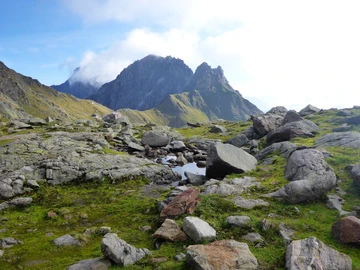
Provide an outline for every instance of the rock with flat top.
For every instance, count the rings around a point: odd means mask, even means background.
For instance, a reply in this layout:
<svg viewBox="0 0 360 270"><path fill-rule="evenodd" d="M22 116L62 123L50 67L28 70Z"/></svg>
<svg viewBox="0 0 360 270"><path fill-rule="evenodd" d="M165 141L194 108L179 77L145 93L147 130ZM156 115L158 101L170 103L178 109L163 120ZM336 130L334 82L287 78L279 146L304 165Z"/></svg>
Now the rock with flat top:
<svg viewBox="0 0 360 270"><path fill-rule="evenodd" d="M173 242L178 241L184 241L188 238L185 234L176 223L176 222L170 219L165 219L165 220L161 226L161 227L151 236L155 238Z"/></svg>
<svg viewBox="0 0 360 270"><path fill-rule="evenodd" d="M216 237L216 231L206 222L199 218L195 217L187 217L184 219L183 226L183 230L193 241L197 243L203 241L211 241L215 239Z"/></svg>
<svg viewBox="0 0 360 270"><path fill-rule="evenodd" d="M89 259L80 261L68 267L67 270L107 270L111 266L111 262L109 260L100 258L96 258L92 259Z"/></svg>

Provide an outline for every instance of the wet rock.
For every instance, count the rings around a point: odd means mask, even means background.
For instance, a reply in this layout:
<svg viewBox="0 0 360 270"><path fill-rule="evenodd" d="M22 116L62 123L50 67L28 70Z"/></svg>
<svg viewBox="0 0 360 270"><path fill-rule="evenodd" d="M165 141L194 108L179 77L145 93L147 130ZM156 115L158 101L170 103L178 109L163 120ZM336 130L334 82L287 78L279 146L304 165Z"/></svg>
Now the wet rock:
<svg viewBox="0 0 360 270"><path fill-rule="evenodd" d="M309 237L309 238L301 240L292 241L290 245L287 247L286 254L286 269L292 270L309 269L321 269L344 270L352 270L352 262L350 257L331 248L326 245L321 241L313 237Z"/></svg>
<svg viewBox="0 0 360 270"><path fill-rule="evenodd" d="M226 222L230 225L236 227L248 227L251 222L251 218L247 216L230 216L226 218Z"/></svg>
<svg viewBox="0 0 360 270"><path fill-rule="evenodd" d="M188 214L192 214L195 210L200 200L199 196L200 192L198 189L193 188L189 188L180 194L175 197L168 205L164 207L160 214L160 218L163 219L169 218L173 218L177 216L180 216L186 213Z"/></svg>
<svg viewBox="0 0 360 270"><path fill-rule="evenodd" d="M144 145L148 145L151 147L160 147L168 145L168 144L170 141L166 134L156 131L147 131L143 136L141 142Z"/></svg>
<svg viewBox="0 0 360 270"><path fill-rule="evenodd" d="M184 233L176 223L176 222L170 219L165 219L165 220L161 226L161 227L151 236L155 238L173 242L178 241L185 241L187 238L186 234Z"/></svg>
<svg viewBox="0 0 360 270"><path fill-rule="evenodd" d="M256 207L268 207L269 205L269 203L261 199L246 199L242 197L237 197L233 199L235 206L245 209L252 209Z"/></svg>
<svg viewBox="0 0 360 270"><path fill-rule="evenodd" d="M310 105L308 105L299 112L300 116L305 116L316 113L320 111L320 109L314 106L309 104Z"/></svg>
<svg viewBox="0 0 360 270"><path fill-rule="evenodd" d="M209 178L223 178L225 175L233 173L240 173L252 170L256 168L257 160L251 155L247 153L241 149L229 144L215 143L210 146L207 153L206 170L206 176Z"/></svg>
<svg viewBox="0 0 360 270"><path fill-rule="evenodd" d="M345 147L360 148L360 133L356 132L340 132L336 133L330 133L323 136L317 140L314 144L315 147L322 147L320 148L331 146L340 146Z"/></svg>
<svg viewBox="0 0 360 270"><path fill-rule="evenodd" d="M251 252L247 244L239 242L232 240L220 240L207 245L191 245L187 248L186 259L186 263L187 269L212 270L222 269L223 270L240 269L253 270L257 269L258 265L257 259L255 257Z"/></svg>
<svg viewBox="0 0 360 270"><path fill-rule="evenodd" d="M196 174L186 171L184 172L185 176L190 184L194 186L198 186L202 185L206 182L207 178L205 176Z"/></svg>
<svg viewBox="0 0 360 270"><path fill-rule="evenodd" d="M152 254L146 249L139 249L127 243L123 240L119 238L117 234L111 233L107 233L103 238L101 244L101 250L104 256L108 259L112 261L116 264L122 266L131 265L145 257L147 255Z"/></svg>
<svg viewBox="0 0 360 270"><path fill-rule="evenodd" d="M186 217L183 222L183 231L195 242L207 241L211 241L215 239L216 237L216 231L206 222L199 218L195 217Z"/></svg>
<svg viewBox="0 0 360 270"><path fill-rule="evenodd" d="M276 192L269 194L269 196L280 198L292 203L296 203L308 201L313 201L319 198L328 191L335 187L337 180L335 173L329 166L324 159L323 155L320 151L313 149L301 149L303 150L298 150L292 153L288 160L285 171L285 178L292 181Z"/></svg>
<svg viewBox="0 0 360 270"><path fill-rule="evenodd" d="M252 119L253 121L253 125L255 132L260 136L258 137L262 137L281 126L283 119L283 117L279 115L273 114L268 114L270 115L265 115L257 116Z"/></svg>
<svg viewBox="0 0 360 270"><path fill-rule="evenodd" d="M79 240L75 238L70 235L65 235L60 237L53 240L53 242L54 244L59 247L60 246L76 246L80 245L80 241Z"/></svg>
<svg viewBox="0 0 360 270"><path fill-rule="evenodd" d="M335 239L340 242L350 244L360 244L360 219L357 218L353 216L349 216L341 219L332 225L332 233Z"/></svg>
<svg viewBox="0 0 360 270"><path fill-rule="evenodd" d="M249 143L249 139L243 134L239 134L225 142L228 144L230 144L239 148L240 148L248 144Z"/></svg>
<svg viewBox="0 0 360 270"><path fill-rule="evenodd" d="M92 259L89 259L80 261L68 267L67 270L106 270L111 266L111 262L109 260L100 258L96 258Z"/></svg>
<svg viewBox="0 0 360 270"><path fill-rule="evenodd" d="M314 134L319 131L319 130L318 126L309 120L300 120L302 121L291 122L281 126L278 128L274 130L267 135L267 142L269 145L277 142L288 141L296 137L308 138L309 137L314 137Z"/></svg>

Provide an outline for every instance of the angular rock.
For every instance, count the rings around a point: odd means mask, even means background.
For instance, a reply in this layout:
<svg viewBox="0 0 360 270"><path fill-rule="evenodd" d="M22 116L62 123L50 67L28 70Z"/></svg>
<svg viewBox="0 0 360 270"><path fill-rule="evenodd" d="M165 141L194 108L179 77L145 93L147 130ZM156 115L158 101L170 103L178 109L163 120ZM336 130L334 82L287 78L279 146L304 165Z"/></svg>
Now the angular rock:
<svg viewBox="0 0 360 270"><path fill-rule="evenodd" d="M225 143L230 144L239 148L244 146L248 144L249 143L249 139L243 134L239 134L225 142Z"/></svg>
<svg viewBox="0 0 360 270"><path fill-rule="evenodd" d="M360 148L360 133L356 132L339 132L337 133L330 133L323 136L317 140L314 144L315 147L339 146L345 147Z"/></svg>
<svg viewBox="0 0 360 270"><path fill-rule="evenodd" d="M81 244L79 240L75 238L70 235L64 235L54 240L53 241L54 244L59 247L60 246L74 246L79 245Z"/></svg>
<svg viewBox="0 0 360 270"><path fill-rule="evenodd" d="M184 172L185 176L190 184L194 186L198 186L202 185L206 182L207 178L205 176L196 174L186 171Z"/></svg>
<svg viewBox="0 0 360 270"><path fill-rule="evenodd" d="M320 111L320 109L314 106L309 104L310 105L308 105L299 112L300 116L305 116L316 113Z"/></svg>
<svg viewBox="0 0 360 270"><path fill-rule="evenodd" d="M165 220L161 226L161 227L151 236L155 238L173 242L178 241L185 241L187 238L186 234L184 233L176 223L176 222L170 219L165 219Z"/></svg>
<svg viewBox="0 0 360 270"><path fill-rule="evenodd" d="M284 125L288 123L295 122L299 121L304 120L295 110L289 110L286 114L282 122L282 125Z"/></svg>
<svg viewBox="0 0 360 270"><path fill-rule="evenodd" d="M335 223L333 224L332 229L332 233L335 239L340 242L348 244L360 244L360 219L359 219L354 216L348 216L339 220Z"/></svg>
<svg viewBox="0 0 360 270"><path fill-rule="evenodd" d="M279 152L280 155L286 158L288 158L293 151L297 148L296 144L285 141L286 142L281 142L272 144L259 152L255 157L259 160L261 160L270 155L276 152Z"/></svg>
<svg viewBox="0 0 360 270"><path fill-rule="evenodd" d="M161 212L176 196L182 193L188 189L188 187L186 186L176 186L171 192L167 194L164 200L158 203L158 211Z"/></svg>
<svg viewBox="0 0 360 270"><path fill-rule="evenodd" d="M34 126L38 126L45 125L48 123L44 120L39 118L29 118L31 119L27 119L26 122L28 124Z"/></svg>
<svg viewBox="0 0 360 270"><path fill-rule="evenodd" d="M230 216L226 218L226 222L230 225L236 227L248 227L251 222L251 218L247 216Z"/></svg>
<svg viewBox="0 0 360 270"><path fill-rule="evenodd" d="M235 206L245 209L252 209L256 207L263 207L261 206L268 207L269 205L269 203L263 200L259 199L246 199L242 197L237 197L233 199Z"/></svg>
<svg viewBox="0 0 360 270"><path fill-rule="evenodd" d="M282 124L283 118L282 116L274 114L270 114L268 115L263 115L255 117L252 119L255 132L260 136L258 137L262 137L266 135L270 132L278 128Z"/></svg>
<svg viewBox="0 0 360 270"><path fill-rule="evenodd" d="M171 147L170 149L174 151L184 151L186 148L186 146L183 141L172 141L170 145Z"/></svg>
<svg viewBox="0 0 360 270"><path fill-rule="evenodd" d="M352 262L350 257L331 248L326 245L321 241L313 237L309 237L309 238L301 240L292 241L290 245L287 247L286 254L286 269L292 270L309 269L315 269L348 270L352 270Z"/></svg>
<svg viewBox="0 0 360 270"><path fill-rule="evenodd" d="M100 258L96 258L92 259L89 259L80 261L68 267L67 270L106 270L111 266L111 262L109 260Z"/></svg>
<svg viewBox="0 0 360 270"><path fill-rule="evenodd" d="M145 151L145 148L142 146L133 142L131 142L128 144L128 148L129 148L135 151L139 151L141 152Z"/></svg>
<svg viewBox="0 0 360 270"><path fill-rule="evenodd" d="M133 247L135 246L130 245L123 240L119 238L117 234L113 233L107 233L103 238L101 244L101 250L104 256L108 259L112 261L116 264L122 266L130 265L140 260L151 252L146 249L140 249Z"/></svg>
<svg viewBox="0 0 360 270"><path fill-rule="evenodd" d="M258 233L249 233L242 237L243 240L253 243L260 243L264 241L263 237Z"/></svg>
<svg viewBox="0 0 360 270"><path fill-rule="evenodd" d="M200 192L198 189L193 188L189 188L180 194L175 197L166 207L164 207L160 214L160 218L163 219L168 218L172 218L185 214L185 213L192 214L196 208L200 200L199 196Z"/></svg>
<svg viewBox="0 0 360 270"><path fill-rule="evenodd" d="M265 114L272 114L285 115L288 111L285 107L281 106L277 106L272 108Z"/></svg>
<svg viewBox="0 0 360 270"><path fill-rule="evenodd" d="M188 269L211 270L219 270L217 269L226 270L239 269L254 270L258 268L258 264L257 260L250 250L247 244L238 242L234 240L220 240L207 245L192 245L188 246L186 256L186 265Z"/></svg>
<svg viewBox="0 0 360 270"><path fill-rule="evenodd" d="M34 189L40 188L40 187L36 180L27 180L26 185L31 188L36 188Z"/></svg>
<svg viewBox="0 0 360 270"><path fill-rule="evenodd" d="M104 116L102 119L104 121L110 123L112 123L117 122L115 121L121 117L121 113L117 112L113 112L109 114Z"/></svg>
<svg viewBox="0 0 360 270"><path fill-rule="evenodd" d="M353 125L360 125L360 115L355 115L357 116L350 117L347 121L348 124Z"/></svg>
<svg viewBox="0 0 360 270"><path fill-rule="evenodd" d="M246 176L241 178L227 179L222 180L224 181L219 182L215 180L206 182L206 189L204 192L205 195L214 194L225 196L239 194L241 194L249 188L254 186L259 187L261 186L261 183L256 180L258 179L251 177Z"/></svg>
<svg viewBox="0 0 360 270"><path fill-rule="evenodd" d="M195 217L186 217L183 222L183 230L193 241L197 243L203 241L211 241L215 239L216 237L216 231L206 222L199 218Z"/></svg>
<svg viewBox="0 0 360 270"><path fill-rule="evenodd" d="M332 131L333 132L347 132L352 130L352 126L346 125L348 124L343 124L343 125L337 128L333 128Z"/></svg>
<svg viewBox="0 0 360 270"><path fill-rule="evenodd" d="M233 173L240 173L252 170L256 168L257 160L251 155L247 153L241 149L229 144L223 144L219 142L211 145L210 146L207 153L206 168L206 176L209 178L223 178L225 175Z"/></svg>
<svg viewBox="0 0 360 270"><path fill-rule="evenodd" d="M33 199L29 197L26 197L22 198L18 198L8 201L1 203L0 204L0 211L2 211L8 208L13 207L24 207L30 205L32 203Z"/></svg>
<svg viewBox="0 0 360 270"><path fill-rule="evenodd" d="M302 121L291 122L281 126L278 128L274 130L267 135L267 142L269 145L273 143L285 141L288 141L296 137L301 137L305 138L310 137L314 137L314 134L319 131L319 130L318 126L309 120L300 120Z"/></svg>
<svg viewBox="0 0 360 270"><path fill-rule="evenodd" d="M280 235L288 245L292 240L292 237L294 234L296 232L287 226L282 222L281 222L279 226L279 231Z"/></svg>
<svg viewBox="0 0 360 270"><path fill-rule="evenodd" d="M222 133L226 132L226 128L222 126L216 125L215 125L211 127L209 131L209 133Z"/></svg>
<svg viewBox="0 0 360 270"><path fill-rule="evenodd" d="M340 216L346 215L350 213L346 211L345 212L342 208L342 203L343 205L344 201L342 198L335 194L329 194L331 195L327 195L327 201L326 206L330 209L334 209L338 211Z"/></svg>
<svg viewBox="0 0 360 270"><path fill-rule="evenodd" d="M10 248L14 246L15 245L19 244L23 244L23 242L19 240L15 239L11 237L7 237L9 238L4 238L0 239L0 248Z"/></svg>
<svg viewBox="0 0 360 270"><path fill-rule="evenodd" d="M144 145L148 145L151 147L160 147L168 145L170 141L166 134L160 132L154 131L147 131L143 136L141 142Z"/></svg>

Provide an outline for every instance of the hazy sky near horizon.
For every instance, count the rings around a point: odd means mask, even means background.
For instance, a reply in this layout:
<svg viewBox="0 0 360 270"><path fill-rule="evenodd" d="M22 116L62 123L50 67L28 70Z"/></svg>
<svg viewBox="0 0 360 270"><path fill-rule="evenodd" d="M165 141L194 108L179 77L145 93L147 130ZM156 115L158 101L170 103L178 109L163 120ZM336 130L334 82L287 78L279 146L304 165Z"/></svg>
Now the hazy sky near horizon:
<svg viewBox="0 0 360 270"><path fill-rule="evenodd" d="M59 84L65 81L77 66L82 67L78 79L95 83L104 83L113 79L129 64L150 54L165 56L170 55L181 59L194 70L204 61L213 67L222 66L226 76L232 86L263 110L279 105L294 109L300 109L310 103L321 108L342 108L360 104L360 1L354 0L245 0L74 0L3 0L0 4L0 60L18 72L37 79L46 85Z"/></svg>

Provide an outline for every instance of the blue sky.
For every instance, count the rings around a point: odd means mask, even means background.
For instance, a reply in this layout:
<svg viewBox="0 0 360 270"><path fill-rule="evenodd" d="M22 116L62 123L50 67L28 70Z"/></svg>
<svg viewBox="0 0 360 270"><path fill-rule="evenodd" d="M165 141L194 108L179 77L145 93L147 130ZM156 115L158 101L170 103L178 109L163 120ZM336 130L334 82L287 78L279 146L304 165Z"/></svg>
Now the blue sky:
<svg viewBox="0 0 360 270"><path fill-rule="evenodd" d="M290 109L300 109L310 103L321 108L350 107L360 102L360 2L356 0L221 0L31 0L1 0L0 5L0 60L18 72L37 79L46 85L59 84L68 79L74 68L81 66L81 72L73 79L98 85L112 80L129 64L150 54L165 56L169 55L183 59L193 70L204 61L215 67L221 65L231 85L264 110L280 104Z"/></svg>

